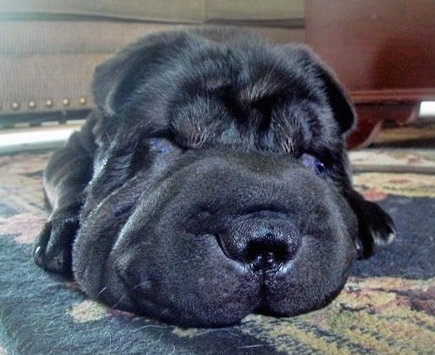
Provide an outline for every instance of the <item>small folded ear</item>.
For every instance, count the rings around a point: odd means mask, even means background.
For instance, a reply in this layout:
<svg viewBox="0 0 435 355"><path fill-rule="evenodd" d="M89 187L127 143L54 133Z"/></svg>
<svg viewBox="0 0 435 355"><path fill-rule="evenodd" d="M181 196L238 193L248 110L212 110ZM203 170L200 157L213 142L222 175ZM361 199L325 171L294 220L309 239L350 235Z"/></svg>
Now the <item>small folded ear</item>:
<svg viewBox="0 0 435 355"><path fill-rule="evenodd" d="M355 241L359 256L360 259L369 257L374 254L377 250L390 244L395 239L396 233L396 227L391 217L377 204L366 200L359 194L355 191L351 191L347 196L349 202L357 217L358 223L358 235Z"/></svg>
<svg viewBox="0 0 435 355"><path fill-rule="evenodd" d="M325 91L332 109L334 116L338 122L342 133L349 131L353 126L356 120L356 115L354 107L344 87L326 67L321 65L319 69L320 76L324 83Z"/></svg>
<svg viewBox="0 0 435 355"><path fill-rule="evenodd" d="M118 54L96 67L93 78L92 89L94 100L98 108L102 111L105 116L113 116L116 112L118 107L127 94L125 90L120 89L128 77L128 73L131 72L130 68L135 60L136 59L128 54L132 51L127 50ZM132 82L127 88L133 89L134 86ZM130 80L135 78L129 78Z"/></svg>
<svg viewBox="0 0 435 355"><path fill-rule="evenodd" d="M317 86L324 94L332 110L334 116L340 127L341 133L345 133L352 128L356 120L356 112L343 84L338 80L332 70L324 63L307 47L303 45L292 45L288 47L295 59L297 63L303 65L306 73L314 75L315 83L311 83Z"/></svg>
<svg viewBox="0 0 435 355"><path fill-rule="evenodd" d="M97 67L95 71L92 86L92 91L96 104L105 116L112 116L120 111L132 93L151 75L159 71L157 68L164 61L163 58L170 58L174 56L174 50L176 50L176 43L182 43L183 32L173 32L161 33L146 35Z"/></svg>

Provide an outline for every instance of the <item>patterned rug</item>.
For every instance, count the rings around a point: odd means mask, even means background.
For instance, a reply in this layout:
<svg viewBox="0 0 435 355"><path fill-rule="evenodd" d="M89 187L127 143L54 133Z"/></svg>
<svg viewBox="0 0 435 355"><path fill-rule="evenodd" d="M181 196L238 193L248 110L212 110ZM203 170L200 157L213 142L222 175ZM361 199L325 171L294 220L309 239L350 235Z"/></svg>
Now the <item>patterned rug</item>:
<svg viewBox="0 0 435 355"><path fill-rule="evenodd" d="M32 240L48 215L43 207L42 172L50 153L44 152L0 156L0 354L100 354L123 353L158 354L357 354L433 354L435 341L435 155L433 150L415 149L371 149L352 153L352 161L357 172L353 180L361 192L369 199L378 201L395 219L400 234L390 248L382 251L369 260L356 262L352 275L338 298L328 308L297 317L280 319L256 315L247 316L240 325L218 329L184 329L159 323L153 320L114 310L89 300L80 292L75 284L46 273L35 266L30 255Z"/></svg>

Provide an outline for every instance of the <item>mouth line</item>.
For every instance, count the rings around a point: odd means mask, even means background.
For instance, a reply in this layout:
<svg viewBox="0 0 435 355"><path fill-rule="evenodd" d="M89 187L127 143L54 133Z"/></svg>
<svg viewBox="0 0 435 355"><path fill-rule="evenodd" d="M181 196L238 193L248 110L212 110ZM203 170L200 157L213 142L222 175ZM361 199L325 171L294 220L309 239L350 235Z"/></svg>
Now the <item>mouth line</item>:
<svg viewBox="0 0 435 355"><path fill-rule="evenodd" d="M259 314L267 316L277 316L280 314L277 314L275 310L274 312L271 306L270 307L270 302L273 295L270 294L270 291L264 283L263 283L260 288L258 297L258 301L257 305L253 309L252 313L257 314Z"/></svg>
<svg viewBox="0 0 435 355"><path fill-rule="evenodd" d="M273 282L276 282L277 275L280 271L284 265L280 265L279 267L273 269L267 270L262 270L259 272L254 272L249 268L258 283L258 293L257 295L258 299L258 303L253 310L253 313L258 314L269 315L273 316L276 315L271 309L269 304L270 300L273 296L272 291L271 292Z"/></svg>

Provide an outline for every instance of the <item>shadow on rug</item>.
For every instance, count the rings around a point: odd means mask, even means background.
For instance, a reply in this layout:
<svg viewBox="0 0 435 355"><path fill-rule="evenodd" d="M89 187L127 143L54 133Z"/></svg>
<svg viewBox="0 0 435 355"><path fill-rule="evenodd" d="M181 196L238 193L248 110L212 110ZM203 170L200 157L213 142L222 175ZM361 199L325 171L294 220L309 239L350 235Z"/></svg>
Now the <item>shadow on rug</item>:
<svg viewBox="0 0 435 355"><path fill-rule="evenodd" d="M351 353L380 354L427 354L432 353L435 342L435 213L435 176L428 174L359 173L355 177L355 184L369 199L377 200L395 219L400 234L393 245L369 260L356 263L350 279L337 299L325 309L297 317L279 319L256 315L247 316L239 326L217 329L184 329L159 323L153 320L110 309L86 298L77 288L75 284L46 273L35 266L30 255L32 241L48 214L43 208L42 172L50 153L24 153L0 158L0 354L128 353L159 354L267 354L290 353L346 354ZM387 159L390 165L427 166L435 165L431 157L403 152L390 153L376 150L359 152L351 158L361 166L367 161L371 167L377 159L383 162Z"/></svg>

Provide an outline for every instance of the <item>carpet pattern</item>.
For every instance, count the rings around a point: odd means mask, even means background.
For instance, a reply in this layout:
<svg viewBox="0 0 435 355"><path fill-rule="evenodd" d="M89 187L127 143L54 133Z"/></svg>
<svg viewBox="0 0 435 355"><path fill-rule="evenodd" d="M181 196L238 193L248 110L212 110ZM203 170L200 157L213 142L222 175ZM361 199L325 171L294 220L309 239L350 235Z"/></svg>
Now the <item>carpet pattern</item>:
<svg viewBox="0 0 435 355"><path fill-rule="evenodd" d="M344 289L336 300L327 308L297 317L280 319L250 314L237 326L218 329L184 329L109 308L88 299L82 294L75 283L44 272L35 266L30 255L33 239L49 214L43 208L42 172L51 152L25 153L0 157L0 354L100 354L125 353L160 354L282 354L288 353L307 354L433 354L435 341L435 173L435 158L433 151L372 149L351 153L356 172L354 184L368 199L378 201L395 219L400 234L391 247L381 251L371 259L357 262ZM398 173L397 166L408 173Z"/></svg>

